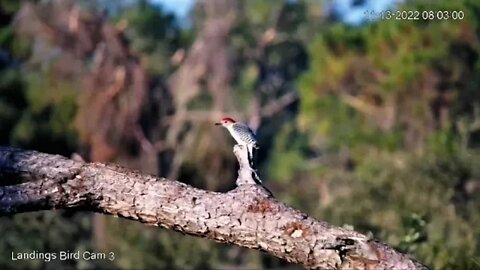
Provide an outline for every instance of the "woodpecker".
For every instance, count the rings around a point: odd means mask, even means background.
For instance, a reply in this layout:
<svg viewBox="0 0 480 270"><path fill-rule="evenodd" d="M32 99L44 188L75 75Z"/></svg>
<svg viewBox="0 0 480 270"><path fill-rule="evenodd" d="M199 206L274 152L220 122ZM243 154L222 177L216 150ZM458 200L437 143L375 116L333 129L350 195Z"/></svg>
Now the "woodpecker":
<svg viewBox="0 0 480 270"><path fill-rule="evenodd" d="M221 125L227 129L231 135L239 145L243 145L247 147L249 161L252 165L253 159L253 148L258 149L259 147L257 143L256 135L250 128L247 124L237 122L231 118L225 117L219 122L214 125Z"/></svg>

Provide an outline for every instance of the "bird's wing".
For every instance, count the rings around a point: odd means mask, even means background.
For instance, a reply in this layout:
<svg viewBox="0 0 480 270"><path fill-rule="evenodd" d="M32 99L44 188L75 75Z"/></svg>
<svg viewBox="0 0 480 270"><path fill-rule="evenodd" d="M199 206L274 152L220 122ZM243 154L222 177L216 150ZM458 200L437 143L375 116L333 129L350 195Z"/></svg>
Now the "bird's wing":
<svg viewBox="0 0 480 270"><path fill-rule="evenodd" d="M257 143L256 135L255 134L247 125L243 124L239 124L234 126L233 125L233 130L240 136L242 140L255 144Z"/></svg>

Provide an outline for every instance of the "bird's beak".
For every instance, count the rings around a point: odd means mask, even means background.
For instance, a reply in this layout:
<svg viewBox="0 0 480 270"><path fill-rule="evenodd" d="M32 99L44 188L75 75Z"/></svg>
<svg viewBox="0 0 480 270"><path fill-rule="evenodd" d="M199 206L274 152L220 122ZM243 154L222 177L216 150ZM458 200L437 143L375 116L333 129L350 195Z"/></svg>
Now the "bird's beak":
<svg viewBox="0 0 480 270"><path fill-rule="evenodd" d="M215 125L223 125L220 123L215 123Z"/></svg>

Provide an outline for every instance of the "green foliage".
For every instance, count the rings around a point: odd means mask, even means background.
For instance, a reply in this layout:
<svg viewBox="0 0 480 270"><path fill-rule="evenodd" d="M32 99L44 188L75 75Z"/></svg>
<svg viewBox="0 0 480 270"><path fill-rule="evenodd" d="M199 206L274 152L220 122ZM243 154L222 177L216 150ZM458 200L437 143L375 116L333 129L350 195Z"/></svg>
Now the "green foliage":
<svg viewBox="0 0 480 270"><path fill-rule="evenodd" d="M110 237L108 241L118 258L117 265L123 269L130 269L134 268L139 269L189 269L210 268L218 255L219 249L214 247L208 242L200 242L195 238L189 237L176 233L172 234L168 232L159 230L158 228L147 228L143 225L128 221L121 221L111 218L109 221ZM122 235L121 241L117 241L115 235Z"/></svg>
<svg viewBox="0 0 480 270"><path fill-rule="evenodd" d="M275 140L276 146L282 149L283 153L280 155L274 155L269 163L269 176L277 181L281 181L282 183L286 183L292 179L295 179L295 168L301 168L304 160L302 151L307 146L303 145L306 141L299 138L302 136L296 131L292 125L286 127L281 133L280 132Z"/></svg>
<svg viewBox="0 0 480 270"><path fill-rule="evenodd" d="M50 252L86 250L92 250L88 238L90 231L89 215L79 213L72 215L72 213L62 211L60 212L43 212L24 214L20 214L13 217L0 217L0 231L9 233L4 234L0 243L0 268L5 269L84 269L95 267L95 263L83 261L84 265L78 268L74 267L79 263L75 260L62 261L53 259L49 262L42 260L12 260L12 252L16 253L33 252ZM77 225L72 227L72 223Z"/></svg>
<svg viewBox="0 0 480 270"><path fill-rule="evenodd" d="M11 144L21 146L27 148L35 148L42 151L68 154L73 150L76 145L76 135L72 123L76 110L76 94L70 82L64 81L58 81L54 83L50 80L48 74L36 73L32 73L26 80L27 89L24 90L26 106L18 115L21 116L12 129L11 138Z"/></svg>
<svg viewBox="0 0 480 270"><path fill-rule="evenodd" d="M464 20L426 21L383 20L359 27L351 27L335 22L319 23L322 6L313 1L238 1L240 11L229 39L229 51L235 69L232 73L233 107L240 112L247 111L252 99L258 98L262 106L289 92L297 91L300 107L290 106L262 123L259 132L261 146L260 173L279 199L321 219L337 225L349 224L359 231L370 233L436 269L478 269L480 265L480 212L479 183L480 175L479 131L480 107L480 2L474 0L452 1L407 1L402 8L412 10L463 10L467 16ZM0 143L67 155L78 150L77 133L72 126L78 100L78 81L58 78L53 65L44 65L42 69L29 64L29 44L17 38L12 24L0 25L0 45L10 56L0 67ZM282 262L252 251L222 246L202 240L143 226L134 222L108 218L106 230L107 246L119 258L113 264L97 265L70 261L52 264L35 261L12 262L9 258L0 257L0 269L77 268L167 269L278 268L285 266ZM110 7L117 11L111 19L119 25L126 23L126 34L134 52L138 54L153 78L165 78L175 70L170 56L189 45L199 28L181 29L174 17L144 0L115 2L95 0L81 0L85 5ZM0 229L4 234L0 246L0 254L9 254L13 250L91 250L91 219L90 215L48 212L19 215L1 220ZM213 98L205 91L189 107L193 110L209 110ZM19 6L19 1L1 1L0 6L10 18ZM182 168L201 167L189 158ZM198 9L194 21L201 24L202 14ZM155 119L158 115L153 112L143 117ZM233 168L223 168L226 176ZM185 169L182 174L194 175ZM268 34L276 36L267 42L268 38Z"/></svg>
<svg viewBox="0 0 480 270"><path fill-rule="evenodd" d="M398 245L399 249L404 252L411 253L415 251L418 247L419 243L425 242L427 237L426 226L428 221L425 220L425 218L417 214L413 213L411 216L403 217L402 222L402 227L406 230L405 234L403 238Z"/></svg>
<svg viewBox="0 0 480 270"><path fill-rule="evenodd" d="M176 50L181 48L188 44L190 39L187 31L182 31L179 26L174 16L163 11L161 7L155 6L147 0L141 0L122 10L115 20L120 21L125 21L128 26L126 32L127 36L131 42L131 46L134 51L142 53L145 57L149 71L156 75L164 75L172 69L170 62L170 57Z"/></svg>
<svg viewBox="0 0 480 270"><path fill-rule="evenodd" d="M477 269L480 255L478 222L480 205L473 187L478 185L480 155L476 149L478 138L475 125L478 114L476 108L480 103L478 71L479 63L478 19L479 5L473 1L438 1L433 7L429 4L428 9L464 10L468 19L460 21L383 21L356 28L334 23L321 31L310 45L310 67L297 82L301 101L300 113L297 117L297 125L302 136L287 136L293 132L288 128L282 129L275 141L269 168L271 178L276 180L275 184L286 185L287 179L295 179L295 189L302 192L291 198L292 188L280 195L288 197L291 203L318 213L318 218L340 225L350 224L360 231L371 232L377 237L402 250L413 254L421 261L437 269ZM420 2L407 5L405 9L426 9ZM303 204L306 196L317 202L316 206ZM300 152L298 145L304 145Z"/></svg>
<svg viewBox="0 0 480 270"><path fill-rule="evenodd" d="M50 74L40 71L28 70L22 61L28 58L31 45L16 36L13 26L8 23L0 26L0 47L2 51L2 56L0 60L0 145L13 145L55 153L69 155L76 145L76 136L70 124L75 113L76 101L75 93L68 82L52 81ZM46 267L68 269L74 269L76 261L52 261L48 263L41 260L30 260L12 261L12 252L56 252L60 250L93 250L89 245L89 223L87 214L73 214L66 212L37 212L39 213L21 214L11 217L2 217L0 221L0 230L4 233L0 243L0 269L42 269ZM8 18L12 18L21 3L20 1L1 1L0 6L2 10L2 24ZM83 265L83 268L94 267L93 265Z"/></svg>
<svg viewBox="0 0 480 270"><path fill-rule="evenodd" d="M20 76L20 73L11 69L2 69L0 72L0 141L3 144L9 144L11 136L10 132L19 120L26 105L25 97L22 95L21 90L23 86L23 82Z"/></svg>

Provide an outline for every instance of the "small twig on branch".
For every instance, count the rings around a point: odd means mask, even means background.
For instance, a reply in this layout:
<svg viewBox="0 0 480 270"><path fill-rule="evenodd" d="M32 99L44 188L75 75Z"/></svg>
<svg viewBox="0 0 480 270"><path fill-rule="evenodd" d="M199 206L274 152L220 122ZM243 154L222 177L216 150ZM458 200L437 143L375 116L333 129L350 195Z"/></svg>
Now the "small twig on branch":
<svg viewBox="0 0 480 270"><path fill-rule="evenodd" d="M157 152L155 153L161 152L168 148L167 144L163 141L152 142L147 138L146 138L145 134L142 129L139 125L138 125L134 127L133 132L134 135L136 139L139 143L144 152L150 152Z"/></svg>
<svg viewBox="0 0 480 270"><path fill-rule="evenodd" d="M259 249L290 262L299 263L309 269L427 269L425 266L385 245L357 232L343 228L335 227L314 219L277 201L253 178L248 160L244 160L246 149L235 147L235 153L241 165L237 181L238 187L226 193L219 193L198 189L177 181L146 175L114 165L79 162L59 156L5 147L0 147L0 216L34 211L72 208L112 215L138 221L147 225L160 226L187 234L248 248ZM11 178L26 180L31 182L1 187Z"/></svg>
<svg viewBox="0 0 480 270"><path fill-rule="evenodd" d="M260 113L262 118L266 118L271 117L285 108L297 100L298 98L297 94L294 92L290 92L271 102L261 109Z"/></svg>

